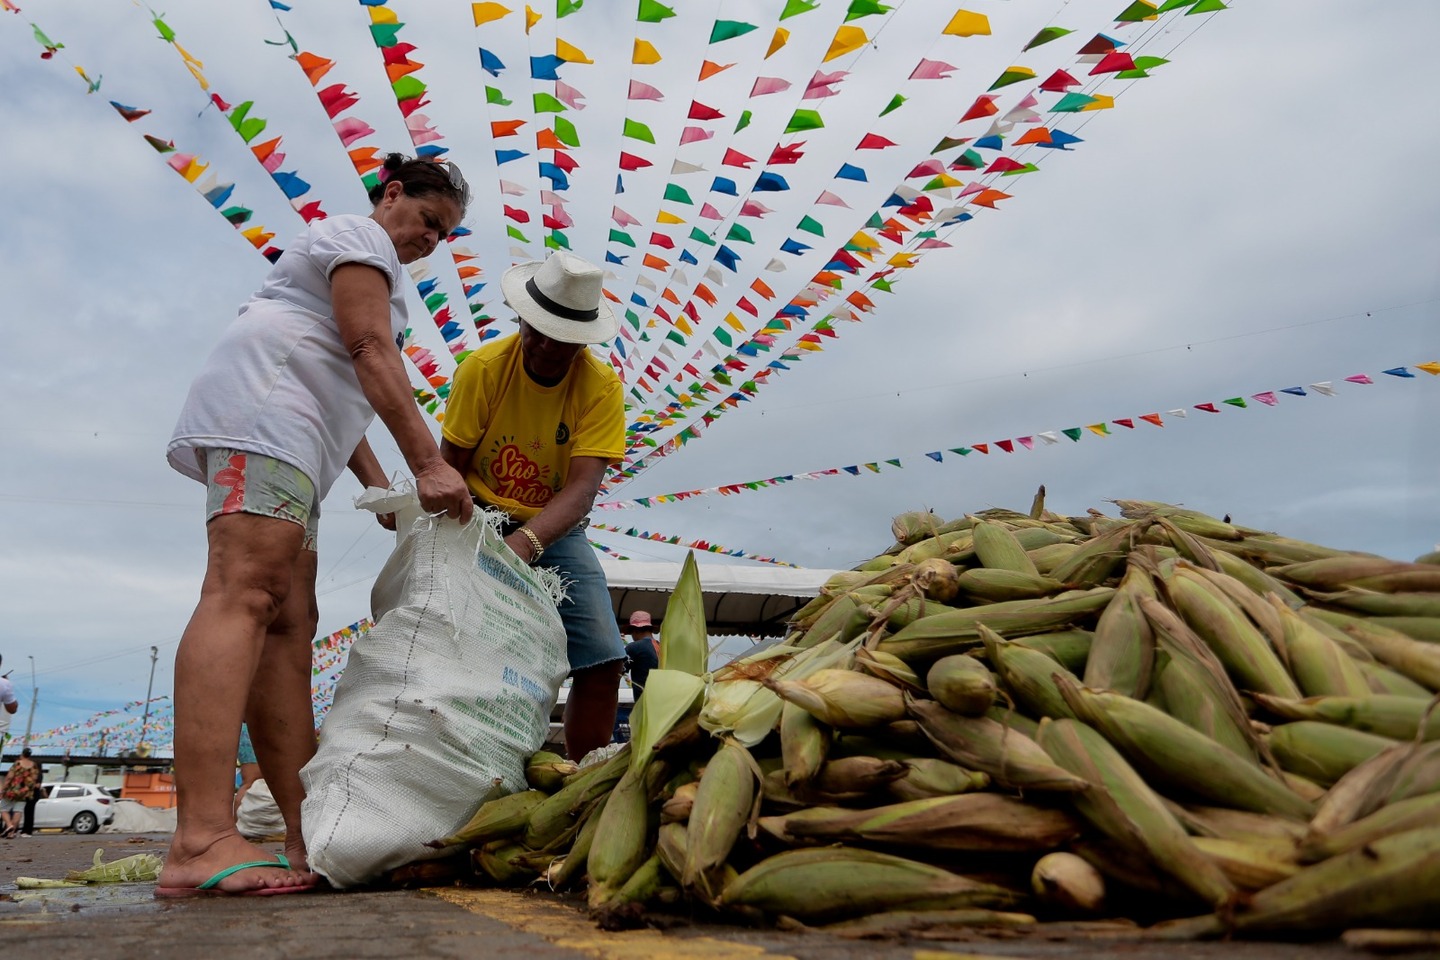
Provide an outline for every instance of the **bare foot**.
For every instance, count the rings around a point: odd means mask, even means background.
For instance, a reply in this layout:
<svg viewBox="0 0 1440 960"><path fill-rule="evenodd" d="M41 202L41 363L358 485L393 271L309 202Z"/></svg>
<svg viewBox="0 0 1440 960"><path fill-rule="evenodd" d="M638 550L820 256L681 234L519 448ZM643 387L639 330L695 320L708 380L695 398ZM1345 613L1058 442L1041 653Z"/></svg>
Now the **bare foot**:
<svg viewBox="0 0 1440 960"><path fill-rule="evenodd" d="M309 887L314 884L313 875L283 868L270 853L233 832L210 838L207 842L193 843L178 831L174 836L156 888L185 890L199 887L213 876L238 864L257 861L275 862L275 867L246 868L222 880L214 889L229 893L243 893L269 888Z"/></svg>
<svg viewBox="0 0 1440 960"><path fill-rule="evenodd" d="M291 865L292 871L306 878L308 883L320 882L321 876L308 868L308 855L303 838L297 832L294 836L287 834L284 846L284 853Z"/></svg>

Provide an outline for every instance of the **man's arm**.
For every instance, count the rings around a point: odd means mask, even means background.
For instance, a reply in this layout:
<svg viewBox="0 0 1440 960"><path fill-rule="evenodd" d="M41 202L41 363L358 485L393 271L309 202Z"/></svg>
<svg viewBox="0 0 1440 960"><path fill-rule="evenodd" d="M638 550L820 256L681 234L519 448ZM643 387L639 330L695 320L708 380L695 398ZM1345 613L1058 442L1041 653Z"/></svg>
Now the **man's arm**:
<svg viewBox="0 0 1440 960"><path fill-rule="evenodd" d="M566 483L537 516L525 524L538 538L543 546L548 546L561 538L590 512L608 463L602 457L571 457ZM442 438L440 450L444 461L463 475L469 468L474 449L461 447L446 438ZM527 536L517 530L506 538L507 545L526 562L534 562L534 549Z"/></svg>
<svg viewBox="0 0 1440 960"><path fill-rule="evenodd" d="M18 711L18 700L13 699L3 705L7 713L14 714Z"/></svg>

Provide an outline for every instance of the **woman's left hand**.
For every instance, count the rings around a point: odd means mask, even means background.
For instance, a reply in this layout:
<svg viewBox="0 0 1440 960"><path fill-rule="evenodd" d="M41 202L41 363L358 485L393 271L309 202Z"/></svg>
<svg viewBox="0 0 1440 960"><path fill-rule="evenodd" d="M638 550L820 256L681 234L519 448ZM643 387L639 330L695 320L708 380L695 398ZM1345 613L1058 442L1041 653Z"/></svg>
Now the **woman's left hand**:
<svg viewBox="0 0 1440 960"><path fill-rule="evenodd" d="M384 513L382 514L377 514L376 518L380 525L387 530L392 532L396 530L396 514L392 513Z"/></svg>

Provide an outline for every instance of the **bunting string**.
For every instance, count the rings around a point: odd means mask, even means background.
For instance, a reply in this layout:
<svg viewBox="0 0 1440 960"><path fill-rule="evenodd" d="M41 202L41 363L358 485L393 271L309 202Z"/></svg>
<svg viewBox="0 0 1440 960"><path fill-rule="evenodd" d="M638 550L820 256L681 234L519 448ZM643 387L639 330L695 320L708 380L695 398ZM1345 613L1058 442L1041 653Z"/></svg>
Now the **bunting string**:
<svg viewBox="0 0 1440 960"><path fill-rule="evenodd" d="M799 480L813 480L838 476L858 476L864 472L879 473L888 468L900 469L920 455L933 463L944 463L946 453L965 459L973 453L987 456L998 451L1007 454L1060 444L1063 438L1077 443L1083 438L1117 436L1116 426L1121 432L1139 429L1140 422L1161 428L1179 419L1188 419L1191 410L1213 415L1232 409L1251 409L1253 404L1269 407L1279 406L1282 397L1339 396L1343 385L1372 386L1379 382L1369 374L1359 373L1338 380L1317 381L1305 386L1291 386L1194 404L1188 409L1183 407L1108 420L1103 420L1060 429L1045 430L1026 435L928 451L921 454L770 477L763 479L667 493L626 500L608 500L594 504L595 510L620 510L674 503L709 495L729 496L764 489ZM1440 360L1382 369L1380 376L1400 380L1419 380L1411 368L1433 376L1440 376ZM610 529L602 524L591 524L600 529Z"/></svg>
<svg viewBox="0 0 1440 960"><path fill-rule="evenodd" d="M630 427L631 444L628 462L610 477L610 488L631 478L638 469L634 454L642 447L653 448L646 457L668 453L696 437L720 415L750 399L766 377L822 348L821 337L836 335L831 319L860 320L858 314L873 312L876 304L865 294L871 290L892 291L890 277L898 270L913 268L928 251L951 247L931 226L908 239L902 235L914 229L893 218L883 221L879 210L865 224L875 235L858 232L808 285L763 328L713 368L710 381L692 383L682 395L669 386L664 389L675 399L662 411L646 410ZM777 360L768 363L728 395L716 385L731 386L730 371L744 371L749 364L735 355L752 358L770 350L776 338L833 291L843 290L845 276L857 274L882 246L879 236L901 245L882 269L871 274L864 292L856 290L814 326ZM1009 196L980 180L961 191L959 202L936 212L931 199L911 185L899 185L885 203L920 226L931 220L951 229L973 218L970 204L996 209L994 203ZM1004 139L1017 123L1039 123L1038 99L1032 90L981 138L945 137L932 153L974 143L949 169L982 169L976 149L1004 149ZM1092 63L1099 83L1111 78L1134 80L1168 60L1155 57L1111 56L1123 43L1102 33L1080 48L1078 63ZM663 448L646 434L680 423L708 392L722 394L698 424L681 431ZM1033 146L1067 151L1079 138L1038 127L1014 141L1022 152ZM952 181L938 159L917 165L907 178L930 177L924 188L948 196ZM1066 94L1058 98L1051 112L1093 111L1113 106L1114 96L1065 101ZM1035 171L1038 166L1001 156L982 171L992 179ZM961 122L998 115L994 93L978 98ZM1063 94L1074 78L1059 69L1036 89ZM1034 76L1028 69L1011 68L992 84L991 90ZM1074 31L1046 26L1026 46L1026 50ZM691 363L678 370L672 384L700 373ZM1128 8L1118 19L1122 24L1139 13ZM745 331L730 313L726 319L737 332ZM730 338L721 327L714 333L724 343Z"/></svg>
<svg viewBox="0 0 1440 960"><path fill-rule="evenodd" d="M692 549L710 553L719 554L785 567L796 567L797 565L771 557L755 554L703 540L687 540L677 535L669 535L648 531L642 531L633 527L625 528L599 523L590 523L591 529L601 530L648 541L682 546Z"/></svg>

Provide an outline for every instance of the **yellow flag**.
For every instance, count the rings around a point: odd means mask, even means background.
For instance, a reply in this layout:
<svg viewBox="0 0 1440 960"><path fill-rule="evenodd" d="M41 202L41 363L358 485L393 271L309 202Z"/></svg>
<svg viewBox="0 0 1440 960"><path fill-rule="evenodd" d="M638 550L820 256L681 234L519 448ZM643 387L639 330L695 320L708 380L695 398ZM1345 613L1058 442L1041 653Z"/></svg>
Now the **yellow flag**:
<svg viewBox="0 0 1440 960"><path fill-rule="evenodd" d="M917 255L913 253L901 252L895 254L887 261L889 265L902 269L909 268L914 266L913 259Z"/></svg>
<svg viewBox="0 0 1440 960"><path fill-rule="evenodd" d="M1440 375L1440 362L1432 361L1415 364L1418 368L1433 375Z"/></svg>
<svg viewBox="0 0 1440 960"><path fill-rule="evenodd" d="M526 13L526 31L527 37L532 28L543 18L542 15L536 12L527 4L525 9Z"/></svg>
<svg viewBox="0 0 1440 960"><path fill-rule="evenodd" d="M396 13L392 10L385 6L369 6L368 8L372 24L395 24L399 22Z"/></svg>
<svg viewBox="0 0 1440 960"><path fill-rule="evenodd" d="M857 233L849 240L849 244L867 250L872 250L877 249L880 245L878 241L862 231Z"/></svg>
<svg viewBox="0 0 1440 960"><path fill-rule="evenodd" d="M660 54L653 44L645 40L636 38L634 42L632 64L642 64L646 65L660 62L662 58Z"/></svg>
<svg viewBox="0 0 1440 960"><path fill-rule="evenodd" d="M830 47L822 62L828 62L859 49L869 42L869 39L861 28L847 25L842 25L837 31Z"/></svg>
<svg viewBox="0 0 1440 960"><path fill-rule="evenodd" d="M987 15L972 12L961 9L957 11L943 31L943 35L952 35L964 37L992 34Z"/></svg>
<svg viewBox="0 0 1440 960"><path fill-rule="evenodd" d="M209 165L200 162L198 158L192 158L183 172L182 170L182 176L189 182L194 183L202 175Z"/></svg>
<svg viewBox="0 0 1440 960"><path fill-rule="evenodd" d="M1107 95L1091 95L1094 97L1093 101L1080 108L1080 112L1095 111L1114 108L1114 97Z"/></svg>
<svg viewBox="0 0 1440 960"><path fill-rule="evenodd" d="M674 326L687 336L692 335L694 331L688 321L687 316L681 315L676 317Z"/></svg>
<svg viewBox="0 0 1440 960"><path fill-rule="evenodd" d="M472 10L475 26L479 26L502 18L513 11L497 2L479 2L472 4Z"/></svg>
<svg viewBox="0 0 1440 960"><path fill-rule="evenodd" d="M732 312L729 312L724 319L725 324L738 332L744 332L744 326Z"/></svg>
<svg viewBox="0 0 1440 960"><path fill-rule="evenodd" d="M790 36L790 31L780 26L775 31L765 57L767 59L786 45Z"/></svg>
<svg viewBox="0 0 1440 960"><path fill-rule="evenodd" d="M571 63L593 64L594 61L578 48L558 38L556 42L556 56L565 61Z"/></svg>
<svg viewBox="0 0 1440 960"><path fill-rule="evenodd" d="M676 225L686 223L685 219L681 217L663 210L661 210L657 217L657 224Z"/></svg>

